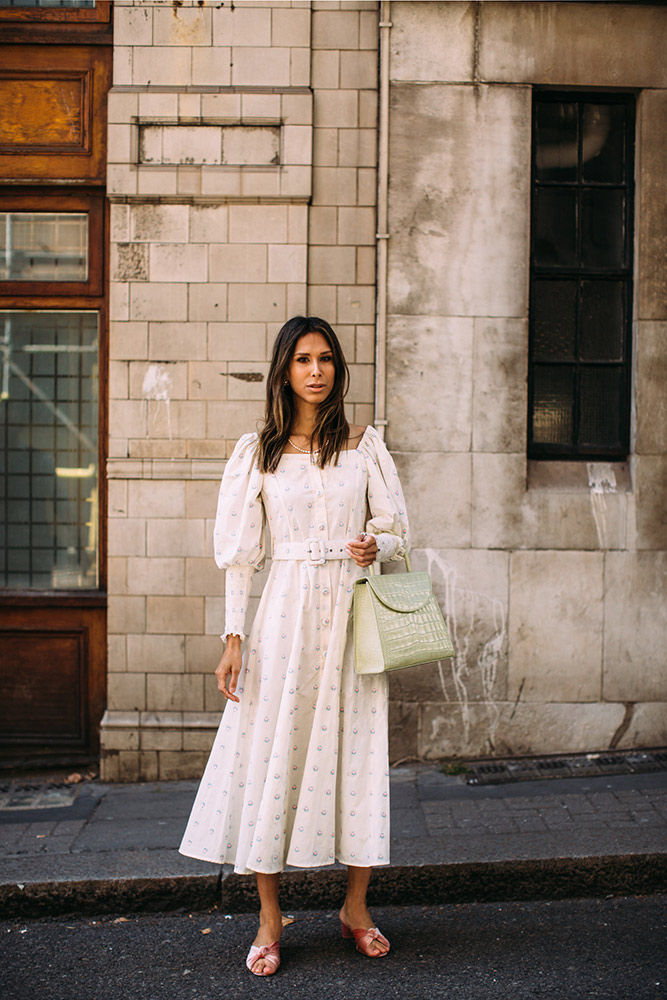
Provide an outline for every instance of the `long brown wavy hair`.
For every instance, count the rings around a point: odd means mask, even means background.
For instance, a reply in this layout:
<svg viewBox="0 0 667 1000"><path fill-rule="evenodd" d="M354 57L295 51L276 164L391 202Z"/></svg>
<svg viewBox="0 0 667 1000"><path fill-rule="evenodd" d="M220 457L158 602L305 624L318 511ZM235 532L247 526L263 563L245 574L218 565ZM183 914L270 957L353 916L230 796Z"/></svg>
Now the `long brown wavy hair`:
<svg viewBox="0 0 667 1000"><path fill-rule="evenodd" d="M349 372L339 340L330 325L322 318L297 316L286 322L277 335L267 380L267 393L265 422L259 436L257 461L261 473L274 472L288 442L296 412L293 393L288 381L288 372L299 338L310 333L319 333L326 339L331 350L335 371L333 387L328 396L319 404L313 436L319 443L319 466L323 467L332 460L337 461L341 451L346 447L349 434L349 425L344 413L344 398L349 388Z"/></svg>

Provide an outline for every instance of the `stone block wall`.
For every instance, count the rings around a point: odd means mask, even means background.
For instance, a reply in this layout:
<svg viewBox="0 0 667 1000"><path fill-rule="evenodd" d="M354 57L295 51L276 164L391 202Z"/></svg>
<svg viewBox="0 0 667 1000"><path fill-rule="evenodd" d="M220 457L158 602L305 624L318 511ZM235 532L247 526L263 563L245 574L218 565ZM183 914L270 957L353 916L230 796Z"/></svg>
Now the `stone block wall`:
<svg viewBox="0 0 667 1000"><path fill-rule="evenodd" d="M223 463L240 434L255 429L263 414L266 374L274 336L287 317L306 311L326 317L339 332L351 369L349 419L366 424L373 420L377 45L376 2L289 2L181 3L120 0L114 6L114 84L109 96L109 186L111 233L108 567L109 603L108 709L102 724L102 774L107 781L188 777L200 774L223 707L213 672L222 650L219 634L224 626L224 577L212 559L212 524ZM253 607L262 581L256 579Z"/></svg>
<svg viewBox="0 0 667 1000"><path fill-rule="evenodd" d="M667 484L665 209L664 136L667 128L666 17L659 5L543 2L515 3L392 0L390 7L390 139L387 439L402 474L411 518L416 568L428 567L455 640L455 661L408 670L391 678L390 755L397 758L561 752L664 744L666 737L665 663L667 544L664 498ZM109 780L199 775L223 707L214 678L224 617L224 581L212 559L211 533L219 479L233 442L262 418L265 376L274 335L288 316L305 311L326 317L338 331L351 367L350 420L373 422L379 3L359 0L236 0L232 3L116 0L114 85L109 96L109 194L111 205L110 385L108 465L109 698L102 730L102 774ZM632 451L625 464L526 461L531 115L532 87L631 88L637 91Z"/></svg>
<svg viewBox="0 0 667 1000"><path fill-rule="evenodd" d="M662 55L667 33L665 11L654 5L539 3L421 3L391 3L391 45L388 440L402 472L413 525L417 566L429 568L452 630L457 653L453 662L392 676L394 754L422 756L541 753L663 745L667 736L664 638L667 631L666 413L665 174L658 162L666 131L667 76ZM531 92L535 86L637 88L633 432L632 453L626 465L526 461L531 121Z"/></svg>

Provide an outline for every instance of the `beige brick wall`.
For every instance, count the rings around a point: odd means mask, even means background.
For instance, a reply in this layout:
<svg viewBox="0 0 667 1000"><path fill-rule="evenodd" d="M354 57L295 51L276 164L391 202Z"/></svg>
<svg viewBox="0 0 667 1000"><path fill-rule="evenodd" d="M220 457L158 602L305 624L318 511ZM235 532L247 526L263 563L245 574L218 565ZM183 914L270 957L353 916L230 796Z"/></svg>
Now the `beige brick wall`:
<svg viewBox="0 0 667 1000"><path fill-rule="evenodd" d="M287 317L307 311L325 316L339 333L351 368L349 419L367 425L373 417L377 54L377 3L362 2L236 2L233 7L210 2L154 3L121 1L115 4L114 85L109 96L109 192L111 212L109 463L109 581L108 710L102 726L102 769L108 780L128 780L199 775L222 707L213 672L220 653L224 613L224 576L214 565L211 540L218 485L224 461L240 434L255 429L262 416L266 374L274 336ZM266 162L277 148L277 162Z"/></svg>
<svg viewBox="0 0 667 1000"><path fill-rule="evenodd" d="M429 665L391 677L392 756L547 752L655 745L665 741L665 699L663 661L665 554L665 347L663 134L667 108L662 13L656 5L420 2L392 0L390 43L391 75L387 437L404 479L412 523L415 567L428 568L455 637L457 657L441 671ZM104 776L116 780L187 777L200 774L222 706L214 674L224 613L223 578L211 559L212 520L220 474L232 443L260 419L272 339L287 317L303 310L326 317L338 331L351 366L350 419L363 425L373 420L379 3L353 0L235 0L234 4L116 0L114 86L109 96L109 188L111 211L109 510L109 695L102 736ZM636 267L634 454L616 492L592 497L585 470L529 469L525 453L531 87L637 88ZM597 43L603 33L613 42L615 61ZM262 581L255 580L251 613Z"/></svg>
<svg viewBox="0 0 667 1000"><path fill-rule="evenodd" d="M308 312L328 318L336 328L351 366L350 419L359 424L372 423L375 298L375 234L377 118L378 5L373 3L312 3L313 195L309 218L308 257Z"/></svg>

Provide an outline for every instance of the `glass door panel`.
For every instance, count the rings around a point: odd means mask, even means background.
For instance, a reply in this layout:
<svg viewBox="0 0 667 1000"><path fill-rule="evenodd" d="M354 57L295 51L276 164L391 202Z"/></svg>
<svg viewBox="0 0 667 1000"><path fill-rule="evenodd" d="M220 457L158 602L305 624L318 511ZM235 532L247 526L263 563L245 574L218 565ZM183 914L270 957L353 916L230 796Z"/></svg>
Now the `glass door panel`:
<svg viewBox="0 0 667 1000"><path fill-rule="evenodd" d="M88 215L84 213L51 213L1 212L0 217L0 281L55 281L59 282L88 281Z"/></svg>
<svg viewBox="0 0 667 1000"><path fill-rule="evenodd" d="M98 315L96 311L0 311L0 553L0 586L15 589L51 590L93 589L98 586L98 386L99 380Z"/></svg>

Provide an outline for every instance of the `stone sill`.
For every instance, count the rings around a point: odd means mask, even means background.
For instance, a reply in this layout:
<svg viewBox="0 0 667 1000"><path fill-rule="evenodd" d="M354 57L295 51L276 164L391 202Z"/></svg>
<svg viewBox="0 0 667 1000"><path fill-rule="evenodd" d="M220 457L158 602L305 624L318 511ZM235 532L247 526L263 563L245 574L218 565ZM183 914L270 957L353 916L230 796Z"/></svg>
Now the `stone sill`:
<svg viewBox="0 0 667 1000"><path fill-rule="evenodd" d="M221 712L179 712L111 711L107 710L102 720L100 731L100 751L101 773L103 780L118 781L133 781L200 777L217 732L221 716Z"/></svg>
<svg viewBox="0 0 667 1000"><path fill-rule="evenodd" d="M581 493L628 494L633 492L631 468L629 462L593 462L528 460L527 465L527 491L568 494Z"/></svg>
<svg viewBox="0 0 667 1000"><path fill-rule="evenodd" d="M218 206L222 204L237 204L250 205L273 204L306 205L310 204L310 196L276 195L255 195L251 196L237 195L215 195L181 194L168 195L144 193L140 194L124 193L107 193L107 200L114 204L157 204L180 205L205 205ZM31 182L26 180L8 181L3 180L3 184L8 183L26 184ZM34 183L44 183L43 179L37 178ZM59 180L55 179L47 183L63 183Z"/></svg>
<svg viewBox="0 0 667 1000"><path fill-rule="evenodd" d="M161 712L133 711L122 711L106 710L101 722L101 730L120 729L156 728L161 730L168 729L217 729L220 721L221 712L189 712L185 711Z"/></svg>
<svg viewBox="0 0 667 1000"><path fill-rule="evenodd" d="M121 93L148 93L152 94L161 93L183 93L206 94L282 94L289 95L298 94L312 96L313 90L308 86L277 86L261 85L257 86L240 84L232 85L202 85L179 84L175 85L159 84L115 84L109 92L114 94Z"/></svg>
<svg viewBox="0 0 667 1000"><path fill-rule="evenodd" d="M262 163L240 164L228 164L197 162L171 162L131 161L120 164L138 172L156 172L165 173L174 172L180 168L190 171L198 171L205 170L211 175L220 175L233 176L237 174L257 174L278 175L292 167L310 166L310 163L289 163L267 164ZM111 167L119 164L109 163Z"/></svg>
<svg viewBox="0 0 667 1000"><path fill-rule="evenodd" d="M280 116L222 116L184 115L175 117L166 115L131 115L129 121L132 126L168 125L179 126L279 126L286 124ZM149 161L139 161L139 165L161 165ZM241 166L243 164L209 164L213 165L235 167ZM244 164L246 166L267 166L271 164L259 163L257 164ZM178 165L178 164L163 164L162 165Z"/></svg>

